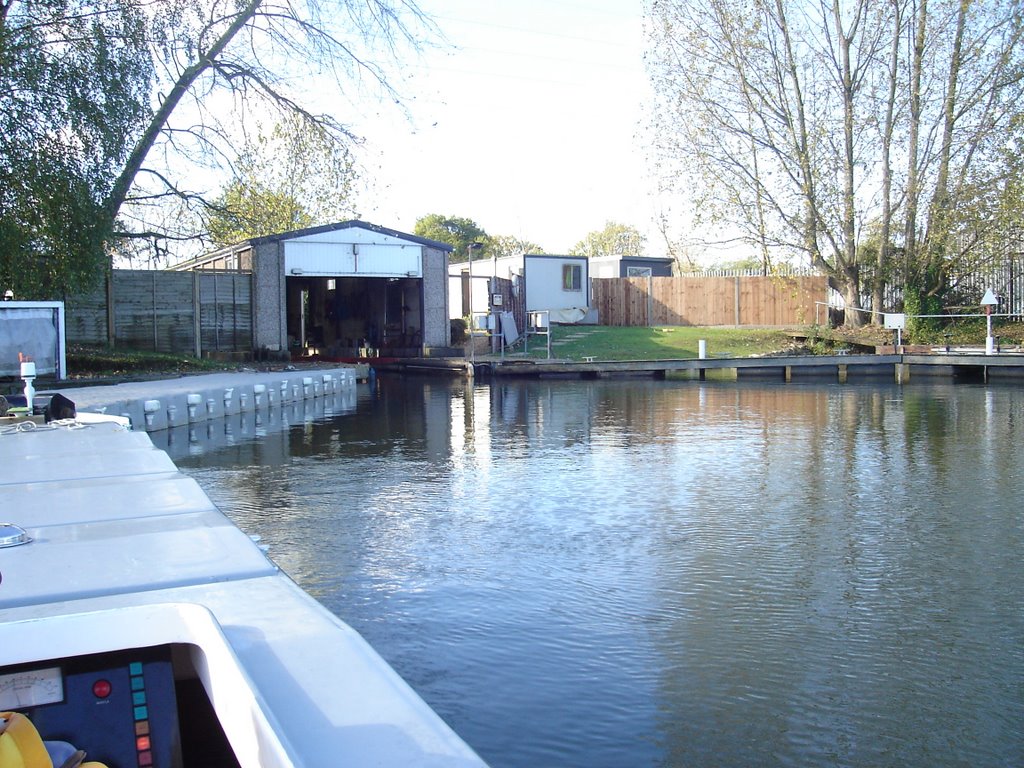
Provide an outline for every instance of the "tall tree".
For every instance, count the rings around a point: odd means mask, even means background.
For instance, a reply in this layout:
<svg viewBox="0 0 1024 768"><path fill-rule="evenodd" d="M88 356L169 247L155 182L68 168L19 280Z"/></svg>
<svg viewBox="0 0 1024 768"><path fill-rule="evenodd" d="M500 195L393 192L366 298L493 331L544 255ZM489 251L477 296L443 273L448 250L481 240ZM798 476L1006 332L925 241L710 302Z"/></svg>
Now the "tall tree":
<svg viewBox="0 0 1024 768"><path fill-rule="evenodd" d="M200 238L192 213L210 204L210 169L221 170L236 155L239 138L253 115L293 115L343 144L353 139L337 115L319 104L335 109L355 88L397 101L385 71L404 45L417 46L419 33L435 31L412 0L11 0L1 0L3 57L17 56L31 64L13 85L6 65L0 72L6 125L14 122L12 115L35 115L36 136L63 141L81 156L103 159L72 177L58 166L54 172L69 180L65 193L49 195L45 177L34 185L43 195L31 208L41 214L49 206L77 226L63 226L62 244L33 241L35 250L53 253L55 248L76 251L64 237L90 221L89 253L105 240L111 250L128 253L134 244L150 254L162 252L169 243ZM70 117L47 105L53 94L75 107ZM13 237L24 229L3 221L2 236ZM17 164L7 160L8 176L17 177ZM90 211L70 204L90 198ZM63 146L45 156L62 158ZM80 55L81 65L61 68ZM99 134L107 143L90 143Z"/></svg>
<svg viewBox="0 0 1024 768"><path fill-rule="evenodd" d="M605 224L603 229L590 232L570 250L570 255L593 257L609 255L642 256L644 251L645 237L634 227L610 221Z"/></svg>
<svg viewBox="0 0 1024 768"><path fill-rule="evenodd" d="M880 310L884 307L884 288L892 280L893 268L892 242L894 221L893 152L897 114L897 96L900 86L901 48L903 41L906 10L902 0L890 0L891 6L888 56L879 84L879 106L882 117L878 124L880 154L879 163L879 179L881 196L878 227L879 233L877 248L870 283L872 309Z"/></svg>
<svg viewBox="0 0 1024 768"><path fill-rule="evenodd" d="M468 245L479 242L483 247L474 253L474 257L490 257L492 253L488 251L490 237L474 220L464 217L446 216L439 214L429 214L418 219L414 226L414 235L450 244L455 249L451 257L452 262L468 261L469 256Z"/></svg>
<svg viewBox="0 0 1024 768"><path fill-rule="evenodd" d="M227 187L208 213L208 228L211 241L218 246L225 246L253 238L286 232L313 226L315 222L302 203L286 191L268 186L256 178L248 176L245 180L236 179Z"/></svg>
<svg viewBox="0 0 1024 768"><path fill-rule="evenodd" d="M497 235L488 237L488 253L492 256L498 258L517 256L524 254L542 254L547 253L542 247L531 241L514 236Z"/></svg>
<svg viewBox="0 0 1024 768"><path fill-rule="evenodd" d="M207 227L211 240L218 245L225 245L251 238L352 218L355 214L352 196L356 175L352 158L347 148L314 124L293 117L275 125L269 133L258 132L247 149L235 162L235 177L207 211Z"/></svg>
<svg viewBox="0 0 1024 768"><path fill-rule="evenodd" d="M0 2L0 289L10 289L23 298L53 298L83 287L102 276L105 262L104 246L112 231L112 220L105 214L104 205L131 147L131 138L148 120L149 90L153 74L146 42L144 13L135 4L111 0L37 0L33 2Z"/></svg>
<svg viewBox="0 0 1024 768"><path fill-rule="evenodd" d="M949 271L971 247L963 237L969 216L986 206L977 196L1007 171L998 161L999 146L1022 95L1022 8L1018 0L904 0L815 3L804 0L650 0L652 76L658 96L653 127L665 177L693 181L696 204L707 215L727 221L763 252L798 253L825 272L851 308L863 305L862 273L871 271L870 295L881 302L881 282L892 272L894 254L901 253L908 293L938 297L944 289ZM863 236L882 232L880 248L860 248ZM857 325L865 316L851 310L846 321Z"/></svg>

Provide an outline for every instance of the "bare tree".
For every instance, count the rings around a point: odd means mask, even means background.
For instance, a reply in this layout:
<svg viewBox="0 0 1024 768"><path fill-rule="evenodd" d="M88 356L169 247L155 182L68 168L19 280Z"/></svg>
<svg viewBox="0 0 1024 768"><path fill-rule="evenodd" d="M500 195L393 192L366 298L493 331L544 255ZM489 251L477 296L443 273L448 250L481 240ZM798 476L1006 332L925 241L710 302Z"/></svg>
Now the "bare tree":
<svg viewBox="0 0 1024 768"><path fill-rule="evenodd" d="M872 308L878 312L883 308L885 287L891 273L893 256L891 247L894 199L892 157L897 111L897 94L899 90L900 62L900 48L904 37L905 11L905 0L891 0L889 20L890 26L887 64L879 79L880 100L878 105L883 116L878 125L878 134L880 150L879 175L881 201L879 228L879 242L870 286Z"/></svg>
<svg viewBox="0 0 1024 768"><path fill-rule="evenodd" d="M199 218L185 213L211 204L222 185L201 169L231 166L249 124L268 117L271 121L298 120L318 134L350 146L355 140L339 111L359 94L372 93L392 104L401 101L386 73L400 52L420 45L418 36L435 31L413 0L154 0L148 4L149 46L159 74L150 121L140 132L106 200L106 213L121 224L117 235L155 245L202 234L193 228ZM168 210L179 210L175 224L168 225ZM316 92L307 87L315 81Z"/></svg>
<svg viewBox="0 0 1024 768"><path fill-rule="evenodd" d="M941 295L950 269L969 253L972 240L962 237L966 225L977 227L979 214L990 202L984 181L997 179L1008 171L997 155L1022 94L1021 5L1013 0L914 0L869 1L762 0L751 4L730 0L650 0L651 75L658 95L654 118L655 144L667 173L694 181L700 210L732 225L764 253L798 254L825 271L850 308L862 305L862 270L868 268L874 309L881 309L882 290L894 253L904 253L903 271L925 295ZM865 318L860 312L847 312L847 323L857 324ZM865 248L867 237L878 237L877 249Z"/></svg>

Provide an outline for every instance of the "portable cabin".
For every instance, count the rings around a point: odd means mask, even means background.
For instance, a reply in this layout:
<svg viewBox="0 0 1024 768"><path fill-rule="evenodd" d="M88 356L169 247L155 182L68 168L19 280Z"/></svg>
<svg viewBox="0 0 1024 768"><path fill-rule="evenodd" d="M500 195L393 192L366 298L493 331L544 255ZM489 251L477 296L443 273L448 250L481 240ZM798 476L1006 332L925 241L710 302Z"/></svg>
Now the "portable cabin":
<svg viewBox="0 0 1024 768"><path fill-rule="evenodd" d="M594 257L590 258L590 278L654 277L668 277L672 275L673 258L667 257L651 257L612 255Z"/></svg>
<svg viewBox="0 0 1024 768"><path fill-rule="evenodd" d="M590 316L590 277L588 259L583 256L536 254L522 254L516 256L456 263L449 265L450 317L456 318L475 313L487 312L489 308L489 280L493 277L511 280L514 288L523 294L526 312L549 312L551 322L580 322Z"/></svg>

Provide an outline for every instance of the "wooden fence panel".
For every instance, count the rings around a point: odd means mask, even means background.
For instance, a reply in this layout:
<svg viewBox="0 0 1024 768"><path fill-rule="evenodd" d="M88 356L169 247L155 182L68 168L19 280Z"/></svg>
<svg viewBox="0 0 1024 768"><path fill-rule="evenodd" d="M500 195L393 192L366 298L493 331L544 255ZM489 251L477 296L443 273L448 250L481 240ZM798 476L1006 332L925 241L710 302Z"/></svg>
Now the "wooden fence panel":
<svg viewBox="0 0 1024 768"><path fill-rule="evenodd" d="M725 278L710 278L707 282L707 288L706 292L710 303L707 309L709 320L708 325L738 325L736 318L738 304L737 295L737 283L735 279Z"/></svg>
<svg viewBox="0 0 1024 768"><path fill-rule="evenodd" d="M766 326L777 325L778 309L773 302L775 297L772 287L767 281L757 278L742 277L734 279L734 290L738 298L735 311L740 316L736 324L741 325Z"/></svg>
<svg viewBox="0 0 1024 768"><path fill-rule="evenodd" d="M622 284L617 280L591 279L591 304L597 311L599 322L604 322L604 318L619 318L621 326L621 314L619 310L620 300L619 292Z"/></svg>
<svg viewBox="0 0 1024 768"><path fill-rule="evenodd" d="M194 351L195 339L194 334L193 281L190 273L160 272L154 270L118 270L113 273L111 296L113 308L114 344L118 346L166 353L189 352Z"/></svg>
<svg viewBox="0 0 1024 768"><path fill-rule="evenodd" d="M252 350L252 320L251 275L242 273L195 272L186 274L195 275L199 282L199 295L200 329L203 354L214 352L248 352Z"/></svg>
<svg viewBox="0 0 1024 768"><path fill-rule="evenodd" d="M627 300L627 317L631 325L646 325L650 322L648 310L648 298L649 294L646 288L647 278L627 278L627 282L625 287Z"/></svg>
<svg viewBox="0 0 1024 768"><path fill-rule="evenodd" d="M592 280L593 305L597 310L600 324L630 326L659 325L746 326L774 326L803 325L813 322L815 301L825 301L827 281L824 276L806 276L788 277L681 276L671 277L596 278Z"/></svg>
<svg viewBox="0 0 1024 768"><path fill-rule="evenodd" d="M172 272L152 270L113 270L107 283L88 293L70 297L66 300L67 340L71 344L106 345L175 354L196 354L196 332L200 333L201 353L234 352L252 352L252 287L250 273Z"/></svg>
<svg viewBox="0 0 1024 768"><path fill-rule="evenodd" d="M95 346L105 346L108 342L109 333L107 303L108 281L104 281L90 292L67 297L65 303L66 339L68 343Z"/></svg>

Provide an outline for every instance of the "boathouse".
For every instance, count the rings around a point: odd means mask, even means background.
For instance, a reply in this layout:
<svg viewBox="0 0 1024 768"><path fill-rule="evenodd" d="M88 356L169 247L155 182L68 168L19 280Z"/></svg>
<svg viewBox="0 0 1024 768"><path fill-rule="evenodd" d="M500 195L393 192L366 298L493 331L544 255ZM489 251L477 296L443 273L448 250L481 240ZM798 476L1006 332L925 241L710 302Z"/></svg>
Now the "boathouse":
<svg viewBox="0 0 1024 768"><path fill-rule="evenodd" d="M451 245L354 220L250 239L171 267L178 271L251 271L253 350L338 360L361 357L416 357L429 355L431 349L446 348L450 345L447 268Z"/></svg>

